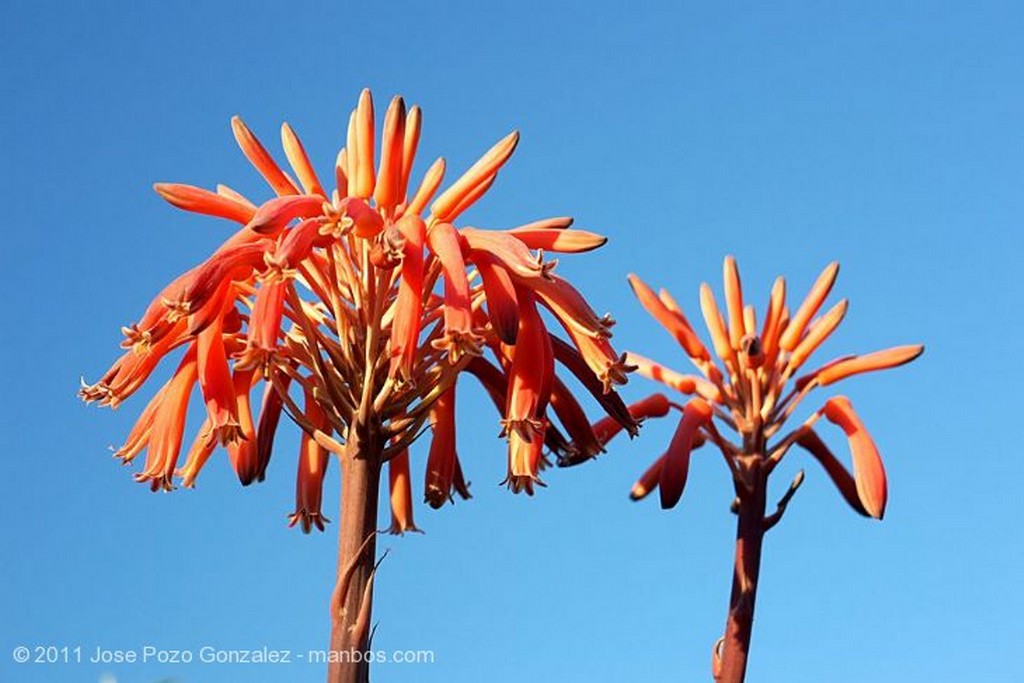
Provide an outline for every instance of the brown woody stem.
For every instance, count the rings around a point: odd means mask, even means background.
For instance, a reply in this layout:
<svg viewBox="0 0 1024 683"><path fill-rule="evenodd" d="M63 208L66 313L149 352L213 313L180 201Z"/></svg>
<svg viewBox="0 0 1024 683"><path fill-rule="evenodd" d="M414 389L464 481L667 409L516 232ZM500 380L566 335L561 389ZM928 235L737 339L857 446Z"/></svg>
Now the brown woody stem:
<svg viewBox="0 0 1024 683"><path fill-rule="evenodd" d="M749 488L737 485L738 499L738 518L733 581L728 615L724 637L715 653L714 672L717 683L740 683L744 680L751 638L763 538L765 532L766 488L766 474L758 467L748 481Z"/></svg>
<svg viewBox="0 0 1024 683"><path fill-rule="evenodd" d="M339 530L338 577L331 603L332 628L327 683L366 683L369 679L369 664L367 655L371 630L373 580L375 567L378 500L381 468L379 447L360 448L358 439L352 439L340 457L342 464L342 494Z"/></svg>

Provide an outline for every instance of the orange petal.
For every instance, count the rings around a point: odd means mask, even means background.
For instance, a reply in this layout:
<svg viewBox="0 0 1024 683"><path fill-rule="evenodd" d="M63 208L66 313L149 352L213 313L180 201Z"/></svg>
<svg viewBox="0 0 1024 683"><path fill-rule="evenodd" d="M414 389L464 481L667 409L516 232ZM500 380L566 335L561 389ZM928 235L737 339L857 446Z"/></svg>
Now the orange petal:
<svg viewBox="0 0 1024 683"><path fill-rule="evenodd" d="M816 373L819 385L826 386L851 376L864 373L896 367L911 362L923 353L924 349L923 345L908 345L888 349L861 356L856 356L842 360L820 370Z"/></svg>
<svg viewBox="0 0 1024 683"><path fill-rule="evenodd" d="M410 201L405 212L420 215L426 206L438 189L443 179L445 171L446 164L443 158L438 158L430 167L421 182L414 196Z"/></svg>
<svg viewBox="0 0 1024 683"><path fill-rule="evenodd" d="M538 298L555 316L559 322L574 338L581 336L603 341L611 336L611 328L614 322L609 316L598 316L586 299L570 282L550 272L544 277L536 278L522 278L518 272L513 272L516 279L536 294Z"/></svg>
<svg viewBox="0 0 1024 683"><path fill-rule="evenodd" d="M822 411L826 419L840 427L847 436L852 453L854 477L859 498L868 514L877 519L883 519L887 499L887 484L884 466L876 445L847 398L841 395L828 400L823 407Z"/></svg>
<svg viewBox="0 0 1024 683"><path fill-rule="evenodd" d="M819 309L830 292L838 274L839 266L838 262L832 262L821 273L803 302L782 333L779 344L783 350L792 351L800 341L808 324Z"/></svg>
<svg viewBox="0 0 1024 683"><path fill-rule="evenodd" d="M378 207L393 207L404 199L402 184L403 180L403 164L402 157L405 133L406 113L404 100L397 95L392 101L385 115L381 145L381 155L377 182L373 195Z"/></svg>
<svg viewBox="0 0 1024 683"><path fill-rule="evenodd" d="M208 460L217 446L216 442L208 438L210 426L209 417L203 423L190 448L183 466L176 471L175 475L181 477L183 487L188 488L194 488L197 476Z"/></svg>
<svg viewBox="0 0 1024 683"><path fill-rule="evenodd" d="M485 253L499 260L506 270L523 278L537 278L543 273L543 269L538 260L525 244L507 232L483 230L470 227L464 227L457 232L472 254Z"/></svg>
<svg viewBox="0 0 1024 683"><path fill-rule="evenodd" d="M837 364L856 357L852 355L847 355L832 360L813 371L799 377L794 381L795 387L798 391L802 391L812 380L817 381L819 374Z"/></svg>
<svg viewBox="0 0 1024 683"><path fill-rule="evenodd" d="M406 196L420 136L422 121L421 109L417 106L413 106L408 113L405 123L402 147L402 157L401 180L399 190L400 201L404 200Z"/></svg>
<svg viewBox="0 0 1024 683"><path fill-rule="evenodd" d="M732 256L727 256L724 261L723 268L724 291L728 317L728 331L730 343L733 349L739 349L745 332L745 327L743 317L743 302L741 282L736 262Z"/></svg>
<svg viewBox="0 0 1024 683"><path fill-rule="evenodd" d="M277 348L284 308L284 299L290 285L287 281L277 281L266 283L257 290L254 304L248 325L246 350L236 363L237 368L256 367L263 374L268 370L270 361Z"/></svg>
<svg viewBox="0 0 1024 683"><path fill-rule="evenodd" d="M694 398L686 405L681 419L669 447L659 481L662 509L669 509L674 507L683 494L687 478L691 450L698 429L709 422L713 414L711 406L700 398Z"/></svg>
<svg viewBox="0 0 1024 683"><path fill-rule="evenodd" d="M789 361L789 367L794 369L800 367L807 359L832 333L842 321L848 309L848 300L844 299L837 304L812 325L806 334L792 351Z"/></svg>
<svg viewBox="0 0 1024 683"><path fill-rule="evenodd" d="M569 388L558 377L553 378L550 406L572 440L572 448L574 452L570 462L565 458L559 458L559 465L577 464L592 458L604 451L603 444L590 423L583 408L576 399ZM619 425L609 418L604 418L618 429L622 429Z"/></svg>
<svg viewBox="0 0 1024 683"><path fill-rule="evenodd" d="M473 260L481 276L486 298L488 316L495 331L503 343L511 345L515 344L519 325L519 306L513 282L507 271L500 265L494 257L486 253L474 254Z"/></svg>
<svg viewBox="0 0 1024 683"><path fill-rule="evenodd" d="M782 317L782 310L785 306L785 280L777 277L771 289L771 296L768 300L768 309L765 315L764 326L761 330L761 347L767 362L773 362L778 351L778 339L782 333L781 325Z"/></svg>
<svg viewBox="0 0 1024 683"><path fill-rule="evenodd" d="M304 533L310 533L313 527L323 532L325 522L330 521L322 515L322 497L324 480L329 462L329 452L307 433L302 431L297 472L296 497L296 509L289 517L289 526L299 525ZM316 401L309 393L305 391L305 410L307 419L315 426L326 429L326 421Z"/></svg>
<svg viewBox="0 0 1024 683"><path fill-rule="evenodd" d="M614 419L626 429L631 437L637 435L638 431L637 423L619 394L613 391L605 391L605 386L600 377L592 369L576 348L562 340L552 335L551 342L555 359L571 372L597 401L606 414Z"/></svg>
<svg viewBox="0 0 1024 683"><path fill-rule="evenodd" d="M242 194L223 184L218 184L216 187L217 194L246 206L254 213L257 207Z"/></svg>
<svg viewBox="0 0 1024 683"><path fill-rule="evenodd" d="M183 184L167 183L157 183L152 187L160 196L175 207L189 211L232 220L244 225L252 218L254 211L251 207L241 202L201 188Z"/></svg>
<svg viewBox="0 0 1024 683"><path fill-rule="evenodd" d="M630 274L628 278L635 295L647 312L659 322L671 334L690 357L700 360L710 360L710 355L684 316L673 311L636 275Z"/></svg>
<svg viewBox="0 0 1024 683"><path fill-rule="evenodd" d="M142 470L133 477L140 482L149 482L152 491L173 489L172 478L180 452L190 396L197 379L196 345L192 343L171 379L166 385L163 398L156 412L148 445L146 461Z"/></svg>
<svg viewBox="0 0 1024 683"><path fill-rule="evenodd" d="M197 302L198 308L188 316L188 322L187 335L196 336L209 326L215 319L223 317L227 312L224 307L229 298L234 299L234 292L232 288L230 278L225 278L220 283L213 294L203 303Z"/></svg>
<svg viewBox="0 0 1024 683"><path fill-rule="evenodd" d="M628 406L629 413L638 423L649 418L664 417L670 409L670 403L667 397L660 393L655 393L642 400L633 403ZM622 431L623 426L611 417L606 417L593 424L593 430L600 444L605 445Z"/></svg>
<svg viewBox="0 0 1024 683"><path fill-rule="evenodd" d="M264 390L261 407L256 426L256 457L258 464L257 480L262 481L272 454L274 439L280 420L283 408L283 400L274 385L268 382ZM281 378L282 389L286 392L291 380L290 376L282 373Z"/></svg>
<svg viewBox="0 0 1024 683"><path fill-rule="evenodd" d="M361 93L355 115L355 133L357 142L353 161L357 168L354 179L353 196L367 199L373 195L375 183L374 157L375 153L373 101L369 89L364 89Z"/></svg>
<svg viewBox="0 0 1024 683"><path fill-rule="evenodd" d="M509 369L508 397L506 404L504 424L507 431L520 431L525 441L532 439L534 430L538 428L551 393L551 384L554 371L554 360L550 338L536 307L534 298L530 292L521 289L516 292L519 308L519 327Z"/></svg>
<svg viewBox="0 0 1024 683"><path fill-rule="evenodd" d="M821 439L814 430L808 429L801 433L796 442L811 454L822 466L844 499L855 511L864 516L868 516L868 512L861 503L854 479Z"/></svg>
<svg viewBox="0 0 1024 683"><path fill-rule="evenodd" d="M513 132L497 143L453 184L435 200L431 207L431 211L440 221L447 221L450 213L479 185L485 182L498 171L513 153L520 137L518 132Z"/></svg>
<svg viewBox="0 0 1024 683"><path fill-rule="evenodd" d="M244 155L274 190L279 195L287 195L300 194L298 189L284 173L240 117L234 116L231 121L232 129L236 140Z"/></svg>
<svg viewBox="0 0 1024 683"><path fill-rule="evenodd" d="M408 531L420 531L416 526L413 519L413 512L409 458L408 449L404 449L388 461L388 474L392 520L388 531L393 534L401 535Z"/></svg>
<svg viewBox="0 0 1024 683"><path fill-rule="evenodd" d="M718 403L722 403L722 397L716 385L699 376L681 374L645 357L631 352L627 352L627 362L631 365L635 365L639 374L650 379L660 382L684 394L698 394L707 400Z"/></svg>
<svg viewBox="0 0 1024 683"><path fill-rule="evenodd" d="M417 214L407 214L396 224L404 239L401 278L399 285L391 331L391 350L392 356L390 372L394 376L399 374L406 379L412 379L412 366L418 344L422 320L423 258L423 250L425 238L425 225Z"/></svg>
<svg viewBox="0 0 1024 683"><path fill-rule="evenodd" d="M702 283L700 290L700 304L707 328L711 336L716 353L723 361L735 362L735 351L731 345L725 323L720 313L710 286L706 283Z"/></svg>
<svg viewBox="0 0 1024 683"><path fill-rule="evenodd" d="M98 400L101 404L115 407L135 392L146 381L162 358L170 351L190 339L184 334L186 327L186 320L181 320L170 326L170 331L164 334L151 345L146 344L143 352L129 351L118 359L97 384L83 387L79 394L88 402Z"/></svg>
<svg viewBox="0 0 1024 683"><path fill-rule="evenodd" d="M457 495L465 501L473 497L469 491L469 484L465 478L458 455L456 453L453 470L453 479L452 484L453 490Z"/></svg>
<svg viewBox="0 0 1024 683"><path fill-rule="evenodd" d="M147 445L152 433L152 429L158 409L163 401L168 385L165 384L149 402L133 426L123 445L115 451L115 456L121 459L126 464L132 461Z"/></svg>
<svg viewBox="0 0 1024 683"><path fill-rule="evenodd" d="M342 148L337 155L335 162L335 174L336 190L339 198L348 196L348 188L349 184L348 173L348 156L346 148Z"/></svg>
<svg viewBox="0 0 1024 683"><path fill-rule="evenodd" d="M452 225L447 223L437 223L427 233L427 243L430 249L440 260L444 277L444 305L445 339L434 341L435 347L448 349L450 362L456 362L464 353L479 354L480 339L472 330L472 315L469 283L457 233Z"/></svg>
<svg viewBox="0 0 1024 683"><path fill-rule="evenodd" d="M451 209L447 212L445 221L454 223L461 215L475 204L482 196L486 194L493 185L497 178L496 173L487 177L462 196L459 202Z"/></svg>
<svg viewBox="0 0 1024 683"><path fill-rule="evenodd" d="M261 205L247 226L256 233L264 235L277 235L288 223L297 218L306 218L322 215L324 199L320 196L310 195L290 195L272 199Z"/></svg>
<svg viewBox="0 0 1024 683"><path fill-rule="evenodd" d="M748 304L744 308L743 312L744 330L745 335L753 337L756 333L756 312L753 306Z"/></svg>
<svg viewBox="0 0 1024 683"><path fill-rule="evenodd" d="M321 222L317 219L306 219L294 227L285 231L276 249L264 256L265 269L261 276L265 283L289 280L295 276L300 263L310 257L314 246L324 246L333 239L330 233L321 233Z"/></svg>
<svg viewBox="0 0 1024 683"><path fill-rule="evenodd" d="M456 453L455 392L454 384L438 398L431 409L433 436L431 442L426 469L425 500L432 508L439 509L450 499Z"/></svg>
<svg viewBox="0 0 1024 683"><path fill-rule="evenodd" d="M317 195L326 198L327 196L310 162L307 154L297 135L288 123L284 123L281 130L282 144L285 154L306 194Z"/></svg>
<svg viewBox="0 0 1024 683"><path fill-rule="evenodd" d="M528 233L532 231L564 230L570 227L574 221L573 217L565 216L563 217L556 217L539 220L513 228L507 232L516 233L523 232Z"/></svg>
<svg viewBox="0 0 1024 683"><path fill-rule="evenodd" d="M240 438L227 445L229 459L242 485L247 486L256 481L262 481L262 472L259 456L256 429L252 419L250 395L256 368L235 370L232 377L232 381L239 423Z"/></svg>
<svg viewBox="0 0 1024 683"><path fill-rule="evenodd" d="M519 228L507 232L531 249L541 249L552 252L569 253L584 253L603 246L607 241L606 237L595 233L581 230L551 228L545 229L527 229Z"/></svg>
<svg viewBox="0 0 1024 683"><path fill-rule="evenodd" d="M188 315L195 313L214 297L226 281L242 280L251 277L254 269L263 264L267 246L270 242L262 239L259 243L246 244L220 251L193 271L177 294L177 299L165 298L163 304L181 314Z"/></svg>
<svg viewBox="0 0 1024 683"><path fill-rule="evenodd" d="M343 208L345 215L353 221L353 234L364 239L371 239L381 232L385 226L384 221L379 212L372 208L363 199L350 198L345 201Z"/></svg>
<svg viewBox="0 0 1024 683"><path fill-rule="evenodd" d="M658 486L664 466L669 454L666 452L659 457L641 476L633 486L630 492L630 499L634 501L641 500L651 493ZM704 438L698 434L691 446L691 452L701 447L705 442Z"/></svg>
<svg viewBox="0 0 1024 683"><path fill-rule="evenodd" d="M536 430L528 437L517 430L512 430L509 434L508 463L508 474L504 482L513 493L519 493L524 492L528 495L533 495L535 484L544 486L539 477L541 466L545 432L547 427L546 418Z"/></svg>
<svg viewBox="0 0 1024 683"><path fill-rule="evenodd" d="M643 499L653 491L658 485L668 454L666 453L658 457L650 467L644 472L631 489L630 494L630 499L636 501Z"/></svg>
<svg viewBox="0 0 1024 683"><path fill-rule="evenodd" d="M209 440L226 445L242 437L236 397L228 365L220 321L218 320L206 328L198 337L197 342L198 352L197 356L199 382L211 425L209 436Z"/></svg>

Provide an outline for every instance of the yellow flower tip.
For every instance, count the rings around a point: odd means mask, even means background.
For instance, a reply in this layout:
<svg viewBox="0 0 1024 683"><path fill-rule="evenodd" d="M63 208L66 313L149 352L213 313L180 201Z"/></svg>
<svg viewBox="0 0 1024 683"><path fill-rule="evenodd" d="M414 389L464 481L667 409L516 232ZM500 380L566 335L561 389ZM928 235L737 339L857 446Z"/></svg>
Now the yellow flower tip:
<svg viewBox="0 0 1024 683"><path fill-rule="evenodd" d="M653 490L646 487L642 481L637 481L630 490L629 496L632 501L639 501L646 497Z"/></svg>

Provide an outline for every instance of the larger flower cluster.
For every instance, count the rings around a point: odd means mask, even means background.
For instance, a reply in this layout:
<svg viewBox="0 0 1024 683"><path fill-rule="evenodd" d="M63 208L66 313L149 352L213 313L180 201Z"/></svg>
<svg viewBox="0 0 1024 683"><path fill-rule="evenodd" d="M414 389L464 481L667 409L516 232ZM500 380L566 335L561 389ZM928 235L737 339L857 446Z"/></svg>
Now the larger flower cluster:
<svg viewBox="0 0 1024 683"><path fill-rule="evenodd" d="M571 218L548 219L506 231L456 227L456 220L488 190L517 145L518 133L509 134L438 196L446 164L438 158L415 189L409 184L420 135L421 111L395 97L385 115L377 160L372 97L365 90L349 119L347 143L334 164L335 191L327 193L291 126L282 126L282 146L295 176L287 174L239 118L231 122L240 149L278 196L257 205L224 185L212 191L181 184L157 184L155 190L175 207L231 220L241 226L207 259L166 286L136 323L124 328L126 352L99 381L80 390L84 399L115 407L139 389L164 357L183 347L177 371L152 398L117 455L128 463L145 450L145 464L135 478L157 490L171 490L176 475L189 488L216 449L223 446L242 484L263 480L282 413L302 427L294 524L322 529L321 494L330 454L353 447L389 462L394 531L413 529L408 447L429 423L433 436L426 467L425 499L437 508L455 493L468 495L455 445L455 386L458 373L468 371L482 382L498 407L508 445L508 486L531 494L544 462L545 445L565 465L594 456L602 448L574 395L554 374L557 361L578 378L616 423L633 432L636 423L613 389L630 369L609 343L611 319L597 315L577 290L554 272L545 252L585 252L605 243L603 236L570 228ZM189 400L197 384L207 409L203 424L179 466ZM569 343L550 334L540 310L545 307L565 330ZM262 383L266 384L255 420L250 395ZM566 432L551 423L552 410Z"/></svg>

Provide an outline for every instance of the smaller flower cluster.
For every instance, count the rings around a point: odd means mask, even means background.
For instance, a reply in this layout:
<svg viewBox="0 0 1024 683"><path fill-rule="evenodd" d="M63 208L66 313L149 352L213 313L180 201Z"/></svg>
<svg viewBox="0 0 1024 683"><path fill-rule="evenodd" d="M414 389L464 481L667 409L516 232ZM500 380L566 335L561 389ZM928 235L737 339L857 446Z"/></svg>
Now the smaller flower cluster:
<svg viewBox="0 0 1024 683"><path fill-rule="evenodd" d="M725 311L721 310L708 283L700 287L700 307L718 365L676 301L665 289L657 293L633 274L628 278L641 305L675 338L700 374L683 374L635 353L628 353L628 362L637 366L639 373L689 397L683 405L657 393L629 407L636 419L666 416L673 408L681 415L667 451L646 470L633 487L631 497L637 501L659 488L662 508L674 507L684 492L692 451L710 441L720 449L738 487L750 488L754 477L768 475L795 443L805 449L821 464L846 501L858 512L881 520L887 501L886 475L878 449L849 400L841 395L829 399L793 431L780 436L781 429L803 400L815 389L828 387L851 376L898 366L914 360L924 351L921 345L901 346L863 355L843 356L808 372L801 372L809 358L838 327L848 310L846 299L818 315L839 274L837 262L826 267L795 312L786 305L786 281L779 276L771 291L766 312L759 325L755 307L745 303L736 261L728 256L724 263ZM839 427L848 438L853 464L852 476L812 427L822 417ZM615 426L604 420L596 426L606 441L617 433ZM727 439L720 425L740 436L739 444Z"/></svg>

